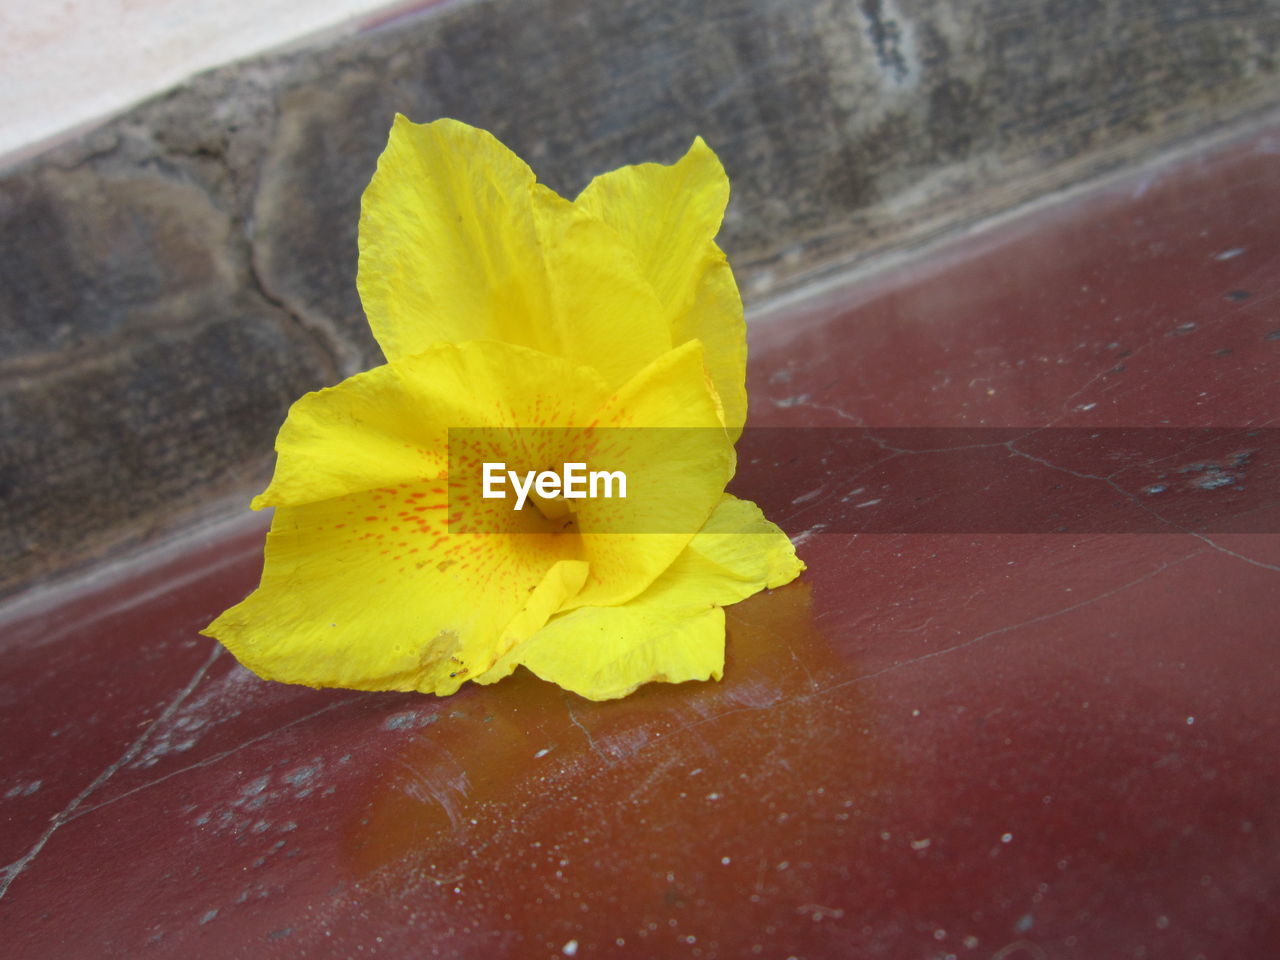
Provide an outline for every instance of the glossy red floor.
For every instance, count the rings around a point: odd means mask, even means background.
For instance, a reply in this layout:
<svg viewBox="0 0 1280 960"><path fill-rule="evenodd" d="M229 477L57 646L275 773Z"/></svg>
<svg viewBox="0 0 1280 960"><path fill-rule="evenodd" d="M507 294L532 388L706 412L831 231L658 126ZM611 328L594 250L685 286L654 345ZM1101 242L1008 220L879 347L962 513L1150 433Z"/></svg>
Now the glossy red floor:
<svg viewBox="0 0 1280 960"><path fill-rule="evenodd" d="M251 520L58 601L10 609L0 652L0 862L14 862L0 910L0 938L9 957L720 957L1243 958L1280 956L1280 634L1280 535L1250 533L839 533L869 501L890 502L903 491L842 476L799 475L758 439L745 440L735 490L768 502L810 566L799 582L731 608L725 681L648 689L618 703L586 703L525 675L448 698L315 691L259 682L195 632L256 582L261 531ZM1274 424L1280 399L1280 130L1078 195L761 320L752 337L753 423L773 426L1238 427ZM1204 482L1197 497L1260 489L1274 463L1238 462L1229 487ZM1079 478L1091 471L1040 450L1038 468ZM1245 527L1276 530L1274 486ZM948 473L936 470L927 498L952 495Z"/></svg>

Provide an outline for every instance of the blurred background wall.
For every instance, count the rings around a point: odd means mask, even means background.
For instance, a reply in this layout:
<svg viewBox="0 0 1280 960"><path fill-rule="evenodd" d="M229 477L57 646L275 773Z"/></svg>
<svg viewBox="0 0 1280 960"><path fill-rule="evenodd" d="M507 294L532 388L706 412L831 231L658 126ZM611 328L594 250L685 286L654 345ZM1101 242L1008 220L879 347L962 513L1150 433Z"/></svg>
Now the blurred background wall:
<svg viewBox="0 0 1280 960"><path fill-rule="evenodd" d="M358 202L396 110L420 122L447 115L493 130L557 190L572 195L596 173L629 162L676 159L696 133L707 138L729 171L735 193L721 238L751 304L1202 136L1248 122L1280 105L1280 0L647 0L459 0L379 6L326 0L324 5L258 3L192 30L148 74L115 26L97 35L130 83L83 82L68 101L38 78L81 70L91 79L87 47L60 47L49 39L59 13L34 6L4 11L6 41L30 60L3 74L7 163L0 171L0 593L10 592L242 505L270 470L272 436L297 395L378 362L354 289ZM98 124L91 120L200 67L282 44L285 48L217 67ZM119 4L121 16L203 7L151 1Z"/></svg>

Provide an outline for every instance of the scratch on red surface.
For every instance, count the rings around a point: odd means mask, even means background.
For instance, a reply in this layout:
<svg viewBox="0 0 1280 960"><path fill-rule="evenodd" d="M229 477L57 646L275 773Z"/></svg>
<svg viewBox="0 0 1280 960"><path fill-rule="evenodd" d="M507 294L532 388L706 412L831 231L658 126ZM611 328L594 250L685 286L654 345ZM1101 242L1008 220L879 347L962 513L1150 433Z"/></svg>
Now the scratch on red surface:
<svg viewBox="0 0 1280 960"><path fill-rule="evenodd" d="M139 737L132 742L121 756L101 773L52 818L49 826L25 855L0 871L0 898L4 897L13 881L28 867L58 829L71 819L84 801L107 782L140 752L154 731L160 728L168 718L174 714L195 689L223 650L220 644L214 643L206 659L183 688Z"/></svg>
<svg viewBox="0 0 1280 960"><path fill-rule="evenodd" d="M113 804L128 797L156 786L171 779L194 770L210 766L246 749L335 709L369 698L375 694L365 693L328 704L318 709L203 759L136 786L108 800L86 807L78 807L73 814L64 818L63 822L69 822L94 811Z"/></svg>

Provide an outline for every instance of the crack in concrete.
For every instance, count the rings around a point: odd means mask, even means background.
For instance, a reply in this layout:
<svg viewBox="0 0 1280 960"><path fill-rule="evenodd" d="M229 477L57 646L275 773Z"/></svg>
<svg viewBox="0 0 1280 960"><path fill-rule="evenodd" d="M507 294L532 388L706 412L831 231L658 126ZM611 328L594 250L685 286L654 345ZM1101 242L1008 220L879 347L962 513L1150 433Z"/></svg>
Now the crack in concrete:
<svg viewBox="0 0 1280 960"><path fill-rule="evenodd" d="M4 897L12 883L33 861L58 829L73 818L77 810L86 799L101 787L138 754L153 732L172 716L192 693L215 662L223 649L220 644L214 643L209 654L187 683L143 733L130 744L122 755L78 794L58 813L53 817L50 824L28 852L23 857L0 870L0 900Z"/></svg>
<svg viewBox="0 0 1280 960"><path fill-rule="evenodd" d="M243 213L237 219L238 235L243 243L248 279L254 291L284 314L304 337L313 342L323 358L331 379L336 382L357 372L364 366L359 349L346 340L332 322L309 314L305 309L290 303L287 297L273 288L261 263L261 250L251 227L263 188L264 171L269 162L270 147L268 145L253 173L252 182L245 185ZM272 139L279 135L279 114L273 120Z"/></svg>
<svg viewBox="0 0 1280 960"><path fill-rule="evenodd" d="M1260 568L1280 572L1280 565L1269 563L1232 550L1217 543L1206 534L1187 527L1162 515L1132 492L1124 488L1114 480L1115 476L1130 468L1126 467L1110 475L1098 475L1079 472L1025 452L1014 447L1015 441L1009 441L1008 448L1011 453L1056 471L1065 473L1076 478L1103 482L1129 502L1133 504L1159 522L1173 529L1196 538L1214 550ZM1244 431L1252 428L1240 428Z"/></svg>
<svg viewBox="0 0 1280 960"><path fill-rule="evenodd" d="M1094 474L1075 470L1022 450L1017 444L1051 427L1029 428L1019 436L1007 441L961 445L953 447L915 449L895 447L887 440L866 430L865 438L890 455L869 465L843 479L845 487L869 471L882 466L901 456L946 453L964 450L1004 448L1012 455L1079 479L1104 483L1128 502L1136 506L1161 524L1197 539L1216 551L1261 568L1280 572L1280 565L1257 559L1219 544L1208 535L1182 525L1153 509L1134 492L1125 489L1114 478L1133 467L1128 465L1108 475ZM837 491L832 490L782 519L788 523L829 502ZM856 419L837 408L807 403L810 408L828 411L850 420ZM1267 421L1261 424L1239 427L1241 433L1268 426L1273 422ZM1189 452L1193 447L1180 452L1180 456Z"/></svg>
<svg viewBox="0 0 1280 960"><path fill-rule="evenodd" d="M591 750L595 753L608 765L613 765L613 759L604 753L599 747L589 729L579 721L575 714L567 694L562 697L565 703L567 714L572 724L582 732L586 739Z"/></svg>
<svg viewBox="0 0 1280 960"><path fill-rule="evenodd" d="M316 717L346 705L366 699L373 694L363 694L331 703L319 709L249 739L243 742L132 788L108 800L86 807L80 807L63 821L69 822L190 771L215 764L226 758Z"/></svg>
<svg viewBox="0 0 1280 960"><path fill-rule="evenodd" d="M335 382L355 372L360 363L352 358L353 350L342 350L336 333L329 325L307 317L295 309L281 296L269 288L260 267L256 248L250 241L248 255L248 277L254 291L265 301L285 315L289 320L319 351L330 379Z"/></svg>

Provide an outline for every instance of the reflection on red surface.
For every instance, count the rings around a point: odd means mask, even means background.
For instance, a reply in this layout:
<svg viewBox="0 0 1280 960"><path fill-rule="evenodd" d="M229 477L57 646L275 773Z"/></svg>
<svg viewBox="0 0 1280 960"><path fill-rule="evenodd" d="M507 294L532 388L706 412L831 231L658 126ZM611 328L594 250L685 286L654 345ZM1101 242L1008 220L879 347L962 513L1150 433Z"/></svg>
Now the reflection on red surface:
<svg viewBox="0 0 1280 960"><path fill-rule="evenodd" d="M787 851L814 841L860 844L858 836L840 838L834 817L819 825L806 816L791 816L780 801L794 789L793 752L836 718L818 697L814 671L841 671L832 646L821 643L811 623L808 584L798 583L739 604L731 613L732 679L720 686L652 687L616 704L587 704L525 674L484 700L485 713L445 715L425 727L431 734L407 739L385 760L351 829L348 856L362 888L387 901L416 901L421 887L437 887L467 905L465 931L479 945L519 932L564 930L565 940L541 945L555 952L594 910L606 915L625 905L637 911L631 925L612 939L631 939L638 950L668 950L675 929L681 940L713 932L724 896L731 889L745 904L764 903L772 891L792 881ZM811 759L824 755L833 775L826 784L873 798L888 779L875 737L864 734L852 740L834 736L805 748ZM856 694L840 698L838 723L869 723ZM745 826L772 822L773 835L767 847ZM576 878L585 867L593 879L585 887ZM811 664L798 657L797 647L818 660ZM511 889L526 889L529 896L510 896Z"/></svg>
<svg viewBox="0 0 1280 960"><path fill-rule="evenodd" d="M776 957L1258 957L1280 953L1280 837L1276 629L1280 538L1269 534L833 534L860 504L903 496L892 470L868 481L790 473L770 449L744 447L737 491L770 502L811 568L799 582L731 608L725 681L646 689L619 703L589 704L525 675L446 699L312 690L258 682L195 632L254 584L261 529L231 530L127 575L105 575L73 597L9 610L0 651L0 705L5 725L0 772L0 859L13 862L0 911L7 951L15 956ZM761 324L753 333L753 423L759 426L977 427L1256 427L1275 423L1280 371L1280 174L1271 133L1211 156L1160 169L954 244ZM1086 473L1072 449L1026 448L1055 468ZM946 471L937 471L931 497L959 496Z"/></svg>

